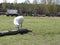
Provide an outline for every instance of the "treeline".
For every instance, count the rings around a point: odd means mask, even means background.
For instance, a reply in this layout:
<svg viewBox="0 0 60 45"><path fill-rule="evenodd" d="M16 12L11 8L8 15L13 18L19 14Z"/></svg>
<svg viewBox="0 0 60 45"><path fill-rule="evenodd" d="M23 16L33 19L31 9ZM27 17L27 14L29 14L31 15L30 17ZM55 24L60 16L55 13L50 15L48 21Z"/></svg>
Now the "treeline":
<svg viewBox="0 0 60 45"><path fill-rule="evenodd" d="M23 15L27 15L32 16L32 15L36 16L40 16L42 15L45 16L43 15L50 16L54 16L58 15L59 17L58 13L60 12L60 5L54 4L32 4L20 3L0 3L0 11L3 10L11 9L15 9L19 10L19 13Z"/></svg>

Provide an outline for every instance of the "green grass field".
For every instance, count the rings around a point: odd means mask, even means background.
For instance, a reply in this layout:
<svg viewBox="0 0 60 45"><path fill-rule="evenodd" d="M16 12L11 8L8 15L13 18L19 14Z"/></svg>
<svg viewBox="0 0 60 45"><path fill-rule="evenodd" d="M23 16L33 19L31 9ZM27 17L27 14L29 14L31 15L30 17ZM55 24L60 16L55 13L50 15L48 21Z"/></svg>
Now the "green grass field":
<svg viewBox="0 0 60 45"><path fill-rule="evenodd" d="M32 29L32 32L22 35L21 34L13 35L8 36L0 37L0 45L60 45L60 17L24 17L25 19L23 24L23 28ZM14 17L12 17L0 16L0 31L14 30L16 29L13 23Z"/></svg>

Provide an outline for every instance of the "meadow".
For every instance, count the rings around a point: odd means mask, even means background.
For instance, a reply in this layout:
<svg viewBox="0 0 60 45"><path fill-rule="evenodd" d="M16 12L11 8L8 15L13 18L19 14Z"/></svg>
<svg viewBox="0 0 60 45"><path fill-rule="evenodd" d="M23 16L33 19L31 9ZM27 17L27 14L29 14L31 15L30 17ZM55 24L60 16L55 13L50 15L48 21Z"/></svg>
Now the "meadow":
<svg viewBox="0 0 60 45"><path fill-rule="evenodd" d="M60 17L36 17L24 16L24 19L23 28L31 29L32 31L32 32L22 35L21 34L6 36L0 37L0 45L60 45ZM12 30L16 30L15 25L14 27L13 21L15 17L8 16L10 17L4 16L0 16L0 31L5 31Z"/></svg>

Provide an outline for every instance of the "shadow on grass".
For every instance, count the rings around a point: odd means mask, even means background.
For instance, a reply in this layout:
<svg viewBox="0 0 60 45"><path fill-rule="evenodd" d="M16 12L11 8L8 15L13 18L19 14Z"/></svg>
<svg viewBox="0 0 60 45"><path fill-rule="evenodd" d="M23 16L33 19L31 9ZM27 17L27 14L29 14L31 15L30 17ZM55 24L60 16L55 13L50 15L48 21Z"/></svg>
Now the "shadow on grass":
<svg viewBox="0 0 60 45"><path fill-rule="evenodd" d="M0 37L5 36L14 35L19 34L24 35L22 34L27 34L29 32L33 32L31 30L27 29L18 29L20 30L16 30L8 31L0 32Z"/></svg>

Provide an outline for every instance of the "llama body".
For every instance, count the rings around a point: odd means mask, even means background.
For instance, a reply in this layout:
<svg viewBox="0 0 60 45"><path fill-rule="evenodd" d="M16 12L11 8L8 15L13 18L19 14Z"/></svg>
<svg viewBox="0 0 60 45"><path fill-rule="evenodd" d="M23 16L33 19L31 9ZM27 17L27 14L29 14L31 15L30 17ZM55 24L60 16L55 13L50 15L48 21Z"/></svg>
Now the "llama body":
<svg viewBox="0 0 60 45"><path fill-rule="evenodd" d="M22 28L22 24L24 20L24 17L22 16L18 16L14 18L14 24L18 29L21 28Z"/></svg>

